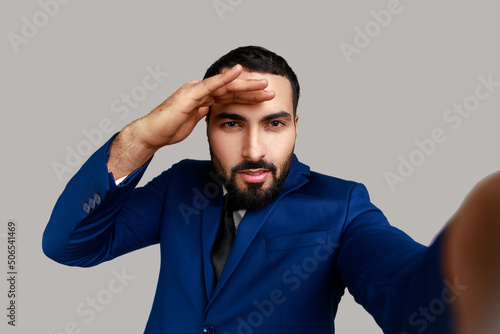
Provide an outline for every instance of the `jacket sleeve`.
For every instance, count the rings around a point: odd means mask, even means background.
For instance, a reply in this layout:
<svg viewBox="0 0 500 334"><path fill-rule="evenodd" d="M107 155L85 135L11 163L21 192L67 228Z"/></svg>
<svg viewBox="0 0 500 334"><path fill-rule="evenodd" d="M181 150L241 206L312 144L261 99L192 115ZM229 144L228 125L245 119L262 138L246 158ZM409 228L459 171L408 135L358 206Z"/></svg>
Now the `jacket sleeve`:
<svg viewBox="0 0 500 334"><path fill-rule="evenodd" d="M356 184L351 191L339 253L339 269L345 284L357 302L361 304L372 316L385 333L395 334L424 333L440 334L453 333L451 326L452 321L451 306L461 288L443 278L441 255L443 232L436 239L430 247L426 247L416 242L400 230L390 225L382 212L371 203L366 188L360 184Z"/></svg>
<svg viewBox="0 0 500 334"><path fill-rule="evenodd" d="M108 171L106 165L110 147L113 137L90 157L68 183L56 203L43 235L42 246L44 253L50 258L57 262L72 266L93 266L139 248L157 243L159 236L159 225L164 195L169 179L170 171L165 172L150 182L144 187L135 189L138 183L150 161L127 177L120 185L116 186L113 176Z"/></svg>

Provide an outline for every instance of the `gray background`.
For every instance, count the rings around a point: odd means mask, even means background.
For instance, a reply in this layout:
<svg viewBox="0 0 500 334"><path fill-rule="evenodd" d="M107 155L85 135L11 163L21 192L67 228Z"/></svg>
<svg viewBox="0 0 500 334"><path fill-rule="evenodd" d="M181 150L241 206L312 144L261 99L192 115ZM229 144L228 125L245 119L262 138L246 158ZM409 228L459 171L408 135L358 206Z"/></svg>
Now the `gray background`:
<svg viewBox="0 0 500 334"><path fill-rule="evenodd" d="M383 209L392 224L404 230L419 242L429 244L477 181L498 168L500 88L483 102L456 130L442 119L446 110L474 93L480 75L500 81L498 34L500 27L498 2L484 0L468 1L401 0L401 10L349 63L339 47L342 42L354 44L355 26L362 29L374 19L370 12L385 9L391 1L309 1L219 0L232 8L219 16L211 0L175 1L69 1L25 44L19 45L18 53L9 41L9 33L22 34L23 16L30 21L42 10L38 1L2 1L1 10L1 97L2 197L0 203L0 268L6 268L6 224L10 219L18 223L18 315L16 328L8 327L2 310L0 328L1 333L63 333L68 323L75 322L81 333L142 333L152 303L159 265L158 247L150 247L91 269L68 268L57 264L44 257L41 250L41 236L54 204L75 169L58 178L53 168L54 163L66 164L67 146L75 150L86 139L82 131L98 128L102 119L109 119L116 132L133 120L146 114L188 80L201 78L206 68L221 55L238 46L252 44L264 46L284 56L295 70L302 84L297 156L314 170L364 183L369 189L373 202ZM447 138L406 180L391 191L383 175L387 171L396 172L399 156L407 157L417 148L414 141L429 138L434 128L442 128ZM181 158L209 158L203 123L186 141L157 154L143 180L148 180ZM125 117L111 108L112 102L141 85L147 67L157 67L170 75ZM346 294L336 320L337 333L381 333L372 318ZM76 312L78 305L104 291L113 277L112 270L124 271L134 278L90 322ZM6 280L0 279L0 305L6 305Z"/></svg>

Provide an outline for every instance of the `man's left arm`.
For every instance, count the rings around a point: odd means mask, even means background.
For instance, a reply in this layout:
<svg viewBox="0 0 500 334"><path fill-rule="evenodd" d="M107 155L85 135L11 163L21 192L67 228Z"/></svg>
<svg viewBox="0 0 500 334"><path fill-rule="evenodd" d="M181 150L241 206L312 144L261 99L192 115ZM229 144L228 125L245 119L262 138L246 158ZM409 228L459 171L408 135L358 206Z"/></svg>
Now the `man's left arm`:
<svg viewBox="0 0 500 334"><path fill-rule="evenodd" d="M339 257L339 266L343 280L357 301L369 311L385 332L398 334L419 333L500 334L500 171L482 180L468 195L459 209L429 248L424 248L401 231L389 225L381 212L370 203L368 194L362 185L355 186L350 195L345 228L342 239Z"/></svg>
<svg viewBox="0 0 500 334"><path fill-rule="evenodd" d="M344 283L357 302L361 304L374 318L386 334L415 334L428 333L453 334L453 317L451 305L461 291L456 281L444 278L442 253L443 247L443 234L439 235L429 248L416 242L402 231L390 225L381 211L371 203L367 190L363 185L357 184L350 190L343 232L341 238L338 259L338 268Z"/></svg>

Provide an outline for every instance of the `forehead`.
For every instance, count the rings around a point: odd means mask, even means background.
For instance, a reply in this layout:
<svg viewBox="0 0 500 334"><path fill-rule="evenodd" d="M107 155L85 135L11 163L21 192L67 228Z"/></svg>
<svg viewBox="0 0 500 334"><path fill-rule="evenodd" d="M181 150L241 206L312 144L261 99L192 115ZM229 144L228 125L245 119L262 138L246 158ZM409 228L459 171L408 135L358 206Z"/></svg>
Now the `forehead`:
<svg viewBox="0 0 500 334"><path fill-rule="evenodd" d="M254 111L261 115L264 113L274 113L278 111L285 111L293 115L293 100L291 83L289 81L286 77L279 75L257 72L251 72L244 70L238 78L239 79L265 79L269 82L265 90L273 90L275 93L275 97L271 100L251 105L243 104L219 104L215 103L212 107L212 114L215 115L230 110L233 112L243 112ZM226 68L221 71L223 73L228 69Z"/></svg>

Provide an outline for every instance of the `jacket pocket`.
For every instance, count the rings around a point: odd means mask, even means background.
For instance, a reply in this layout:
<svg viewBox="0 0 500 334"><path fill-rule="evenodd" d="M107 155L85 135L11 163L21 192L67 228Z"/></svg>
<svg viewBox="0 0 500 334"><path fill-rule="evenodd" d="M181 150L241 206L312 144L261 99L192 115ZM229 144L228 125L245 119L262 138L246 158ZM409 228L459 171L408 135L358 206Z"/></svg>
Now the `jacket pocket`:
<svg viewBox="0 0 500 334"><path fill-rule="evenodd" d="M270 238L266 239L266 251L270 252L273 251L277 251L308 247L326 244L329 233L329 231L317 231L315 232L311 232L289 235Z"/></svg>

